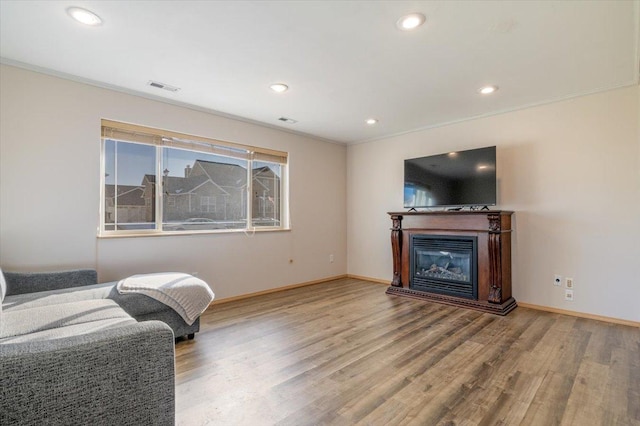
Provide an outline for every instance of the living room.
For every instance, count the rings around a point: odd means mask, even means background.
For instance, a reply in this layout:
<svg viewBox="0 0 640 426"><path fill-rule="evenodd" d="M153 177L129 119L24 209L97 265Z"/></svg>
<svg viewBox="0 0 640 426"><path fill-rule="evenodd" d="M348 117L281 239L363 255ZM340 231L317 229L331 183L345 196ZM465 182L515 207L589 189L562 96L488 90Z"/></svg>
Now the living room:
<svg viewBox="0 0 640 426"><path fill-rule="evenodd" d="M83 75L83 53L72 56L72 61L59 69L27 58L39 51L54 56L68 56L77 46L38 44L31 38L22 40L13 23L29 11L2 0L0 87L0 266L6 271L37 272L85 268L97 269L100 282L116 281L135 274L175 271L196 275L210 285L216 296L194 341L176 343L176 350L182 360L190 353L206 359L206 349L215 343L203 340L217 308L227 313L235 300L299 286L342 280L357 287L366 282L383 296L393 271L390 237L391 221L387 212L403 211L403 163L405 159L496 145L498 198L495 209L513 211L512 260L512 294L523 312L563 314L575 321L586 317L637 329L640 324L640 281L634 267L640 255L640 88L638 84L638 2L594 2L591 6L554 2L558 8L588 9L578 16L589 21L599 14L609 19L591 43L567 42L566 53L577 52L572 60L613 64L593 79L591 86L575 86L542 99L522 96L519 104L502 107L495 98L478 98L476 80L468 82L472 94L461 102L473 106L463 114L401 128L385 127L393 118L380 116L372 128L363 123L369 113L362 112L356 139L337 137L345 125L335 117L335 140L321 131L332 124L301 107L298 115L295 102L276 97L266 104L274 117L291 117L301 121L293 125L251 119L234 112L233 103L251 105L251 94L228 100L230 107L193 105L181 100L180 93L199 90L191 87L165 96L144 85L149 78L184 86L193 75L164 74L151 66L138 91ZM288 153L288 213L290 229L267 232L221 232L163 236L99 237L102 176L100 134L103 119L228 141ZM45 25L64 25L74 41L95 37L66 17L67 2L49 2L45 10L59 9L57 21ZM407 12L422 10L428 18L421 37L439 22L437 3L399 2ZM327 87L307 92L305 96L329 97L344 103L360 103ZM515 77L504 74L495 97L510 91L527 92L527 87L511 87ZM103 34L117 16L103 16L110 8L100 9L99 2L82 2L104 18ZM541 85L549 69L560 73L567 63L557 66L546 63L534 69ZM565 277L575 280L573 300L565 300ZM504 20L500 31L518 32L516 21ZM120 61L126 46L116 45L109 61ZM265 86L279 78L279 70L265 71ZM548 45L521 53L532 57L529 67ZM290 95L294 95L305 79L292 77ZM635 411L625 419L629 425L639 422L637 401ZM323 49L312 65L331 57ZM190 424L186 413L178 414L179 424ZM493 78L478 70L477 82ZM48 28L33 37L47 40ZM560 287L553 284L556 274L563 278ZM331 6L316 7L331 16ZM305 120L313 123L305 130L299 130ZM433 93L447 103L446 93ZM638 377L638 363L629 361ZM413 116L424 115L419 105ZM630 396L639 390L630 386Z"/></svg>

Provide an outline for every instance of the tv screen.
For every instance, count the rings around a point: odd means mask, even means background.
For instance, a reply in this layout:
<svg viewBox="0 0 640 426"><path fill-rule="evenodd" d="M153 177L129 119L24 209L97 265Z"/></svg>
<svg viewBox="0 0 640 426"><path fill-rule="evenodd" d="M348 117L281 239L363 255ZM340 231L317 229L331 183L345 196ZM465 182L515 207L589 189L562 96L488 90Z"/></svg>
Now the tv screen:
<svg viewBox="0 0 640 426"><path fill-rule="evenodd" d="M496 205L496 146L464 151L459 151L436 155L405 160L404 169L404 208L484 206Z"/></svg>

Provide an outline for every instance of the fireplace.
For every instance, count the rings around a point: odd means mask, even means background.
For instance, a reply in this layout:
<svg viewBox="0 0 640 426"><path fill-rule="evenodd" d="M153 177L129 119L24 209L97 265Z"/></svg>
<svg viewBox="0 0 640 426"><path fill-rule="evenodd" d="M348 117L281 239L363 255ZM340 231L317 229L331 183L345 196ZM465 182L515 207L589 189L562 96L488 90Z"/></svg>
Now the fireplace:
<svg viewBox="0 0 640 426"><path fill-rule="evenodd" d="M476 300L478 295L477 276L477 237L464 237L436 235L423 235L419 234L411 236L410 249L410 271L411 275L410 288L419 291L423 291Z"/></svg>
<svg viewBox="0 0 640 426"><path fill-rule="evenodd" d="M517 304L511 293L511 218L513 211L471 210L464 211L389 212L392 221L391 244L393 260L393 278L387 290L387 294L407 297L480 310L501 315L505 315L516 308Z"/></svg>

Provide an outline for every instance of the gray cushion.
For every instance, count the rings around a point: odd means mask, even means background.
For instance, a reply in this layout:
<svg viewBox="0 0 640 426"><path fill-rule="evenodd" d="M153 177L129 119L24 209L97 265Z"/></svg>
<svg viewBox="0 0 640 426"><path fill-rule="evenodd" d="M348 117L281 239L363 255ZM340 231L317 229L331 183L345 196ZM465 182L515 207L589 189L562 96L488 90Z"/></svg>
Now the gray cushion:
<svg viewBox="0 0 640 426"><path fill-rule="evenodd" d="M176 337L184 336L198 332L200 329L200 318L197 318L195 322L191 325L187 324L178 313L171 309L161 311L134 317L138 321L160 320L171 327Z"/></svg>
<svg viewBox="0 0 640 426"><path fill-rule="evenodd" d="M33 273L20 273L4 272L7 288L7 295L12 295L72 287L91 285L97 283L97 274L95 270L91 269L81 269L77 270L73 270L57 272Z"/></svg>
<svg viewBox="0 0 640 426"><path fill-rule="evenodd" d="M110 299L116 302L130 315L136 318L140 316L170 310L170 307L160 302L145 295L137 294L120 294L115 287L117 282L105 283L65 289L53 290L43 292L19 294L6 297L3 308L6 311L11 311L70 302L77 301L101 299Z"/></svg>
<svg viewBox="0 0 640 426"><path fill-rule="evenodd" d="M126 319L130 318L113 300L89 300L85 301L64 303L56 305L36 307L29 309L2 312L2 325L0 329L0 338L15 336L38 332L55 328L114 318Z"/></svg>
<svg viewBox="0 0 640 426"><path fill-rule="evenodd" d="M79 335L96 332L102 332L109 329L119 327L130 324L135 324L138 322L131 317L127 318L117 318L94 321L55 328L32 333L25 334L17 336L13 336L0 339L0 344L30 342L41 341L55 339L68 338Z"/></svg>
<svg viewBox="0 0 640 426"><path fill-rule="evenodd" d="M136 318L143 315L166 311L174 312L172 308L148 296L141 294L120 294L115 287L117 282L109 283L113 286L107 297L116 302L130 315Z"/></svg>
<svg viewBox="0 0 640 426"><path fill-rule="evenodd" d="M113 287L112 283L110 284L97 284L88 286L68 288L39 292L6 296L4 303L5 312L59 304L63 303L76 302L88 300L97 300L106 299Z"/></svg>

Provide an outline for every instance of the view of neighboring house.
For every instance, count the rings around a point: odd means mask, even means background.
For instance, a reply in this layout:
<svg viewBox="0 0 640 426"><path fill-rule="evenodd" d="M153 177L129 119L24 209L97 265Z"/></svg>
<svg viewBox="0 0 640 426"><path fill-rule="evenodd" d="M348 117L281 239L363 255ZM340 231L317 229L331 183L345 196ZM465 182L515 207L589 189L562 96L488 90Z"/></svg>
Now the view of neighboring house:
<svg viewBox="0 0 640 426"><path fill-rule="evenodd" d="M252 218L257 219L261 219L267 221L275 219L279 220L280 214L279 210L280 194L278 193L280 186L280 178L275 174L271 168L265 167L256 168L252 170L253 186ZM263 223L269 225L273 223Z"/></svg>
<svg viewBox="0 0 640 426"><path fill-rule="evenodd" d="M237 222L246 220L246 207L247 169L239 165L200 160L196 160L192 166L187 166L184 171L184 177L169 176L167 172L163 178L163 200L164 222L181 222L194 217L209 219L219 222ZM115 185L105 185L105 214L107 223L153 222L155 218L155 194L156 176L147 174L143 178L140 186L118 185L117 200L115 198ZM279 208L280 196L278 192L280 178L267 166L252 169L253 182L252 217L259 225L276 225L280 215ZM114 213L117 202L117 220Z"/></svg>
<svg viewBox="0 0 640 426"><path fill-rule="evenodd" d="M132 222L146 222L148 208L145 204L144 191L144 187L140 186L117 185L117 221L129 223ZM105 223L114 223L116 220L116 185L105 185Z"/></svg>

